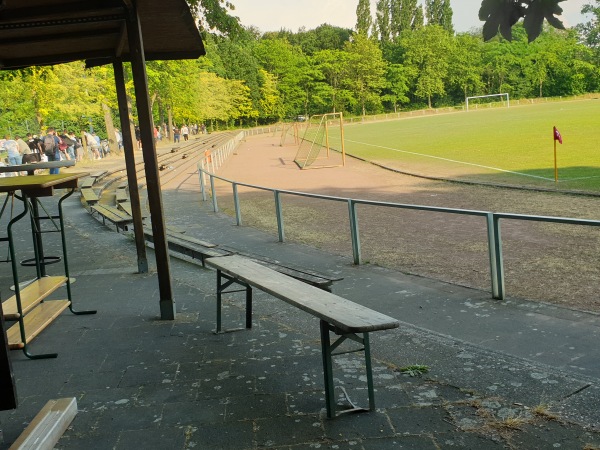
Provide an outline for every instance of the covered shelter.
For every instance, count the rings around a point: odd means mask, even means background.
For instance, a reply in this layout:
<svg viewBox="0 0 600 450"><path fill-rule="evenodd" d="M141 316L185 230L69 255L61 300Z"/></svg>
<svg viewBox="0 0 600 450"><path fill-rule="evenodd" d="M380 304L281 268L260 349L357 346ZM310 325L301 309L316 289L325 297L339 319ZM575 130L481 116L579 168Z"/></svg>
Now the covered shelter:
<svg viewBox="0 0 600 450"><path fill-rule="evenodd" d="M155 250L160 296L160 317L166 320L175 319L175 302L173 297L168 250L159 175L145 65L146 60L195 59L205 54L204 46L193 16L185 0L0 0L0 69L7 70L25 68L30 66L53 65L85 59L87 67L112 64L114 69L128 180L130 190L139 273L147 272L148 268L143 232L141 209L136 179L133 142L129 122L123 62L131 62L147 183L147 191Z"/></svg>

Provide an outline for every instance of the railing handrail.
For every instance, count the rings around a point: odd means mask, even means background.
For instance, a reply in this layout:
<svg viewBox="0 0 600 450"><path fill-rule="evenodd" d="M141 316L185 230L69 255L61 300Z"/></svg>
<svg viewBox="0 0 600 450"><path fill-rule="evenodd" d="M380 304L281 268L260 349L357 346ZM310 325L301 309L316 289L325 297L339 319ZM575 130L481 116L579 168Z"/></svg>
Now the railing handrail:
<svg viewBox="0 0 600 450"><path fill-rule="evenodd" d="M409 204L335 196L267 187L254 184L235 181L215 174L204 169L205 162L202 160L198 165L200 178L202 199L207 202L205 176L209 177L214 212L218 211L214 179L232 184L233 191L235 212L237 225L242 225L241 211L238 190L240 186L274 193L274 198L279 241L284 242L285 236L281 200L281 194L347 203L349 211L350 237L353 255L353 260L356 265L361 264L361 254L360 237L356 205L365 205L464 215L486 217L488 241L488 249L492 287L492 298L497 299L505 299L505 285L500 226L500 219L566 224L571 225L600 227L600 220L583 219L563 217L492 212L487 211Z"/></svg>

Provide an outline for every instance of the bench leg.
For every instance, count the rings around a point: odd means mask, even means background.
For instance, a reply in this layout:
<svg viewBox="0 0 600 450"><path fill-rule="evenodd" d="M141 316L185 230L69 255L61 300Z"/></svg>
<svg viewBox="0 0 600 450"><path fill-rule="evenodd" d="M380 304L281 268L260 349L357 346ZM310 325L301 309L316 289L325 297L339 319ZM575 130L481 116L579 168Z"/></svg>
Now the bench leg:
<svg viewBox="0 0 600 450"><path fill-rule="evenodd" d="M374 389L371 359L369 334L366 331L363 335L364 352L366 372L369 403L369 410L375 410Z"/></svg>
<svg viewBox="0 0 600 450"><path fill-rule="evenodd" d="M217 303L216 326L215 334L222 333L222 294L225 292L239 292L242 290L225 291L228 287L235 283L243 285L246 295L246 328L248 329L252 328L252 288L250 286L224 274L223 274L221 270L217 269ZM237 331L235 330L227 330L230 331Z"/></svg>
<svg viewBox="0 0 600 450"><path fill-rule="evenodd" d="M335 414L335 398L333 381L332 362L332 355L329 332L329 325L326 321L320 320L321 342L322 349L323 369L324 376L325 394L327 417L332 418Z"/></svg>
<svg viewBox="0 0 600 450"><path fill-rule="evenodd" d="M369 405L369 411L375 410L374 388L370 348L369 334L365 332L361 337L353 333L342 334L325 321L321 320L320 324L323 367L325 390L327 417L330 418L334 417L336 413L336 406L333 379L332 356L362 351L364 353ZM335 349L341 345L347 339L354 341L362 345L364 348L359 349L334 353ZM351 409L345 410L340 413L368 411L365 409L354 405L346 394L347 399L352 406ZM331 343L330 336L330 330L341 336L333 343Z"/></svg>

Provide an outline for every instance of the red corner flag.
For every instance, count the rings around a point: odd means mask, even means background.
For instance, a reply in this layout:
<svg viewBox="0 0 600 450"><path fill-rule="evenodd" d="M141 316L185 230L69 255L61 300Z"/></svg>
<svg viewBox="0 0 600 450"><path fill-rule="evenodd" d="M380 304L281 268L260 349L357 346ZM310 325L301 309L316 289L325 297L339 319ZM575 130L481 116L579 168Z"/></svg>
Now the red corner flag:
<svg viewBox="0 0 600 450"><path fill-rule="evenodd" d="M561 144L563 143L561 134L560 133L558 129L554 126L553 129L553 137L555 141L559 141L560 145Z"/></svg>

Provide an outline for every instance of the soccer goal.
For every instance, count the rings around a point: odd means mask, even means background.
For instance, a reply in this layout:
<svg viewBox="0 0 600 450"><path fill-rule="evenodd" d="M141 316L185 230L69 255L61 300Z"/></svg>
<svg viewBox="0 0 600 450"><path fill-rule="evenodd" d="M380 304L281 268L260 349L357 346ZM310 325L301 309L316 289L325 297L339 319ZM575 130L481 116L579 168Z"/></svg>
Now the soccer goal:
<svg viewBox="0 0 600 450"><path fill-rule="evenodd" d="M342 113L329 113L327 114L317 115L311 116L308 120L294 160L301 169L333 167L341 166L345 166L345 156L343 122L343 117Z"/></svg>
<svg viewBox="0 0 600 450"><path fill-rule="evenodd" d="M290 123L283 123L282 126L281 133L280 146L289 145L298 145L300 141L299 134L299 126L297 122L292 122Z"/></svg>
<svg viewBox="0 0 600 450"><path fill-rule="evenodd" d="M487 103L488 107L491 107L495 99L499 99L502 103L502 106L510 107L509 93L500 93L498 94L493 94L487 95L466 97L466 111L469 111L470 103L474 103L475 109L480 103L479 101L473 102L473 100L477 100L482 99L491 100L492 102Z"/></svg>

